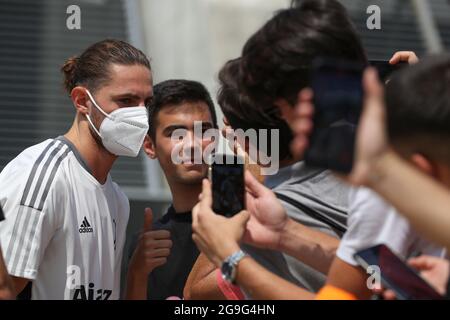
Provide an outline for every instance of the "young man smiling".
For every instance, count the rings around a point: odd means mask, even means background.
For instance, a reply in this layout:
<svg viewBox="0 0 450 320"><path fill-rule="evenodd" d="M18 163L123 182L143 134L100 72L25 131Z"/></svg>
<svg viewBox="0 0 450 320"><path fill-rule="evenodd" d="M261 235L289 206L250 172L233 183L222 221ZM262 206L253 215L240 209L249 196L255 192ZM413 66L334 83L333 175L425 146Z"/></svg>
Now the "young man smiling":
<svg viewBox="0 0 450 320"><path fill-rule="evenodd" d="M150 128L144 143L144 150L150 158L158 160L167 180L172 196L172 204L165 215L153 223L153 215L150 209L146 209L144 228L135 243L131 245L126 299L165 299L172 296L182 297L185 282L199 253L198 249L192 240L192 221L191 210L197 202L202 186L201 181L206 176L208 168L206 163L195 163L190 155L201 154L212 140L197 134L212 128L217 128L217 121L213 103L209 94L203 85L195 81L181 80L169 80L158 84L154 88L154 98L150 109L149 118ZM181 163L173 162L174 151L183 153L181 157L187 160ZM197 125L201 125L202 130L198 131Z"/></svg>

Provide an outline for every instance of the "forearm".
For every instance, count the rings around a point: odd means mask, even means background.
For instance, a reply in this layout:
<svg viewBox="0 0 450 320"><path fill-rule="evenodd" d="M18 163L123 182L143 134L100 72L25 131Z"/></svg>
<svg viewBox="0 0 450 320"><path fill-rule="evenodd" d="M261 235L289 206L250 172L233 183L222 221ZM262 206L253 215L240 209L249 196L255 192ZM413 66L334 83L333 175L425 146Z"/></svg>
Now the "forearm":
<svg viewBox="0 0 450 320"><path fill-rule="evenodd" d="M128 270L126 287L125 300L147 300L147 285L148 275L136 272L132 269Z"/></svg>
<svg viewBox="0 0 450 320"><path fill-rule="evenodd" d="M191 284L189 289L188 298L186 299L195 300L226 300L226 298L223 294L218 285L216 279L216 268L208 274L194 283Z"/></svg>
<svg viewBox="0 0 450 320"><path fill-rule="evenodd" d="M0 300L10 299L14 299L15 298L15 294L12 280L8 273L7 269L4 262L2 252L0 247Z"/></svg>
<svg viewBox="0 0 450 320"><path fill-rule="evenodd" d="M335 256L336 251L339 245L339 239L336 238L324 233L305 226L291 219L289 219L281 236L280 243L277 250L284 252L296 258L304 263L321 272L327 274L331 264Z"/></svg>
<svg viewBox="0 0 450 320"><path fill-rule="evenodd" d="M417 231L421 233L432 241L438 242L450 249L450 238L448 235L450 228L450 193L446 188L414 168L394 153L389 152L379 160L369 183L369 187L378 193L394 206L403 215L408 218Z"/></svg>
<svg viewBox="0 0 450 320"><path fill-rule="evenodd" d="M246 257L240 261L237 268L236 283L243 289L254 299L259 300L309 300L314 299L315 295L289 282L266 270L250 257Z"/></svg>
<svg viewBox="0 0 450 320"><path fill-rule="evenodd" d="M187 280L183 293L184 299L189 300L202 300L207 299L222 300L226 298L222 293L217 283L215 274L217 269L215 265L209 261L207 257L202 253L200 253L195 264L192 269Z"/></svg>

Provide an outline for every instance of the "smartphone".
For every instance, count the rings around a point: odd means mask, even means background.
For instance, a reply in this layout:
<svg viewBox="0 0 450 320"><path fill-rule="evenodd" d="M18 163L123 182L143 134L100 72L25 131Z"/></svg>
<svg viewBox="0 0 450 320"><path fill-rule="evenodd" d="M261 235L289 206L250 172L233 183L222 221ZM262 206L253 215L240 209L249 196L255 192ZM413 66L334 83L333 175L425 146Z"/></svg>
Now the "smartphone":
<svg viewBox="0 0 450 320"><path fill-rule="evenodd" d="M305 165L334 170L340 172L347 173L351 171L353 165L354 149L357 125L361 114L363 99L362 77L364 65L344 60L318 58L313 63L311 78L311 86L314 93L313 103L315 108L313 119L314 127L310 137L309 146L305 152Z"/></svg>
<svg viewBox="0 0 450 320"><path fill-rule="evenodd" d="M428 300L433 299L440 300L445 298L433 288L413 269L404 262L385 245L379 245L357 252L354 256L357 262L366 270L370 266L378 266L380 271L379 275L383 286L394 291L398 299L403 300Z"/></svg>
<svg viewBox="0 0 450 320"><path fill-rule="evenodd" d="M231 217L245 209L245 193L244 170L244 161L243 157L231 155L215 155L209 169L209 178L212 184L213 210L216 213L227 217Z"/></svg>
<svg viewBox="0 0 450 320"><path fill-rule="evenodd" d="M408 66L407 62L402 61L394 65L389 63L389 61L381 60L371 60L370 59L369 64L377 69L378 74L381 81L386 84L389 80L392 74L397 71L403 68Z"/></svg>

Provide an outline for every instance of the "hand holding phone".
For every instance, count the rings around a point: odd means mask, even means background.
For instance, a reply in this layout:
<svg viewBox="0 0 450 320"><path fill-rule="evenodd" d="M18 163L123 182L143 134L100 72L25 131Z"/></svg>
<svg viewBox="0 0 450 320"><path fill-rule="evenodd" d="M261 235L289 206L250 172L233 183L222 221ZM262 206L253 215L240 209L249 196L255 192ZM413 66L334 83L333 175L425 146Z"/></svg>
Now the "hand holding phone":
<svg viewBox="0 0 450 320"><path fill-rule="evenodd" d="M387 246L382 244L357 252L354 257L359 264L366 270L370 266L378 266L379 274L383 286L395 292L397 299L410 300L440 300L444 298L433 288L414 270L393 253Z"/></svg>
<svg viewBox="0 0 450 320"><path fill-rule="evenodd" d="M244 160L242 157L231 155L215 155L214 160L209 170L209 178L212 183L213 206L212 210L216 213L227 217L231 217L245 209L245 193L244 170Z"/></svg>
<svg viewBox="0 0 450 320"><path fill-rule="evenodd" d="M380 79L383 83L387 84L392 74L403 68L408 66L408 62L404 61L400 61L396 64L392 64L388 61L382 60L370 60L369 63L372 67L376 68L377 71Z"/></svg>

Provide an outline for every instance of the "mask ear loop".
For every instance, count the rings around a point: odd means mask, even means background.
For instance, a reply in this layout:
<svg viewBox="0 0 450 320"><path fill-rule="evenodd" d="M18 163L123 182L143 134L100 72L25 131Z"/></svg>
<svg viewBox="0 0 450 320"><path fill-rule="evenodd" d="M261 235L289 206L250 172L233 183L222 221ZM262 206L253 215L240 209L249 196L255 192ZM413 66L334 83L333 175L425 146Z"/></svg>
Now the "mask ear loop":
<svg viewBox="0 0 450 320"><path fill-rule="evenodd" d="M86 93L87 93L91 101L98 110L106 117L110 118L111 117L100 108L91 94L88 89L86 89ZM91 126L96 133L100 138L102 138L99 131L97 129L94 125L89 115L86 115L86 117Z"/></svg>

